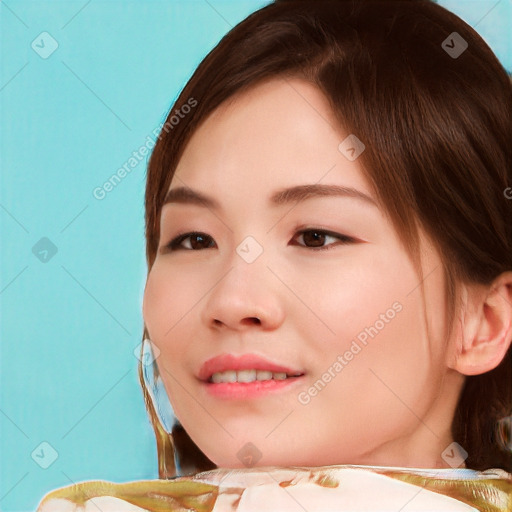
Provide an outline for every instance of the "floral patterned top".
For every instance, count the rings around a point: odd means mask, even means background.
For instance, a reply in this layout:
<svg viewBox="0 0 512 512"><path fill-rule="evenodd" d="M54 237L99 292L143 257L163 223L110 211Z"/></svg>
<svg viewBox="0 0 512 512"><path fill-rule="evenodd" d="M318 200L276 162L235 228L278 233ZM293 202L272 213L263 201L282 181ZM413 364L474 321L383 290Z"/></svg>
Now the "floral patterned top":
<svg viewBox="0 0 512 512"><path fill-rule="evenodd" d="M432 469L345 465L315 467L259 467L239 469L217 469L167 480L149 480L124 483L113 483L105 481L87 481L57 489L47 494L39 504L37 512L137 512L145 511L158 512L170 511L189 512L236 512L295 511L299 512L360 511L396 512L400 510L411 512L512 512L512 475L500 469L492 469L481 472L468 469Z"/></svg>

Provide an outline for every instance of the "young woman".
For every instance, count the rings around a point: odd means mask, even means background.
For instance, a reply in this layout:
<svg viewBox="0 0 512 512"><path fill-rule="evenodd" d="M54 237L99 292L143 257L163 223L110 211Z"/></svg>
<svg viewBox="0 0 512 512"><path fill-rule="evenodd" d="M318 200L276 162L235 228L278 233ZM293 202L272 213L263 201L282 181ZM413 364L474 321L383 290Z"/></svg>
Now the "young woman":
<svg viewBox="0 0 512 512"><path fill-rule="evenodd" d="M147 279L143 309L145 327L140 378L157 438L160 477L169 481L116 484L89 482L55 491L42 500L40 512L92 500L104 510L161 510L162 504L184 510L284 510L400 510L512 510L512 452L510 442L512 394L512 85L504 69L480 36L458 17L429 0L277 0L234 27L201 63L172 108L149 162L146 195Z"/></svg>

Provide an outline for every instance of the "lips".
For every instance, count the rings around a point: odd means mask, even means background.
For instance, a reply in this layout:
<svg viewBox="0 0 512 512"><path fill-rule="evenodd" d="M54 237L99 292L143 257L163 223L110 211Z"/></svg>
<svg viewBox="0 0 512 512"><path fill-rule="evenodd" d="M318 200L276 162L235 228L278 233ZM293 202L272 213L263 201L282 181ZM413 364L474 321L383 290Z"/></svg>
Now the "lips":
<svg viewBox="0 0 512 512"><path fill-rule="evenodd" d="M204 362L199 371L198 378L203 381L208 381L213 374L230 370L252 370L269 371L273 373L285 373L290 376L293 375L304 375L304 372L298 369L274 363L262 357L255 354L246 354L239 356L231 354L223 354L210 359Z"/></svg>

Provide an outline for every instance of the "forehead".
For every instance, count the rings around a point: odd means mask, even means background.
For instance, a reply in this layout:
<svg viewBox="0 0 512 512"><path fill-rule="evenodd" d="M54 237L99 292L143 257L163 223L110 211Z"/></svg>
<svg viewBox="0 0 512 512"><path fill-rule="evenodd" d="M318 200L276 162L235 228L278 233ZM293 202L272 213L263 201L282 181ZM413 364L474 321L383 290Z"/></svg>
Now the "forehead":
<svg viewBox="0 0 512 512"><path fill-rule="evenodd" d="M370 194L371 190L356 160L351 162L339 149L339 145L349 134L344 132L336 121L328 101L315 85L297 78L275 78L259 84L230 98L205 119L192 136L177 166L170 188L186 186L210 191L213 195L221 195L233 190L250 192L308 183L334 182L340 185L353 187Z"/></svg>

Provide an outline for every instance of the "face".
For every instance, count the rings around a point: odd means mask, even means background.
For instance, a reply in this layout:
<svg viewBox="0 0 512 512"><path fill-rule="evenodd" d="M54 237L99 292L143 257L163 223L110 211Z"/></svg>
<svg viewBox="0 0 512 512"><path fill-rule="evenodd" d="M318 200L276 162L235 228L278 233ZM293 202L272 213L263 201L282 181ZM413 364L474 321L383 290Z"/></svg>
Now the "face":
<svg viewBox="0 0 512 512"><path fill-rule="evenodd" d="M186 186L211 201L207 202L177 194L162 208L159 250L148 277L142 310L150 338L160 351L157 363L176 416L197 446L218 466L231 467L278 465L314 466L336 464L367 464L413 467L448 467L440 456L451 441L450 426L461 384L460 375L447 367L442 266L439 256L423 233L421 238L426 307L436 313L425 318L419 278L388 217L381 208L353 153L346 152L346 136L337 126L326 100L317 88L305 81L274 79L245 92L219 107L196 131L187 146L170 185L171 192ZM323 195L316 191L305 186L325 187Z"/></svg>

